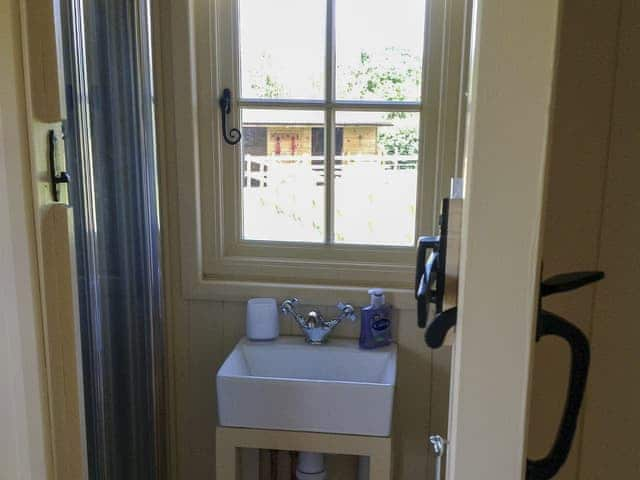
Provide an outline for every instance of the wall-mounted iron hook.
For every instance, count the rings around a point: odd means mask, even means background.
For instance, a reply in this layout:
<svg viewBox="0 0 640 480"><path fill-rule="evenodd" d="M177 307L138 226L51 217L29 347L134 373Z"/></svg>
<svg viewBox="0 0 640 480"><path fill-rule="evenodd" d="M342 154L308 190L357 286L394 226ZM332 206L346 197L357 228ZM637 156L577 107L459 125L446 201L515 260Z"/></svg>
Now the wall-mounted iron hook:
<svg viewBox="0 0 640 480"><path fill-rule="evenodd" d="M60 199L59 197L58 184L68 184L70 180L70 176L65 170L57 174L56 171L55 161L56 153L57 138L54 130L50 130L48 133L48 152L49 162L50 180L52 197L54 202L58 202Z"/></svg>
<svg viewBox="0 0 640 480"><path fill-rule="evenodd" d="M232 127L227 135L226 121L227 115L229 115L231 111L232 98L230 89L225 88L219 99L219 105L221 110L222 132L225 142L231 145L235 145L240 142L242 136L240 130Z"/></svg>

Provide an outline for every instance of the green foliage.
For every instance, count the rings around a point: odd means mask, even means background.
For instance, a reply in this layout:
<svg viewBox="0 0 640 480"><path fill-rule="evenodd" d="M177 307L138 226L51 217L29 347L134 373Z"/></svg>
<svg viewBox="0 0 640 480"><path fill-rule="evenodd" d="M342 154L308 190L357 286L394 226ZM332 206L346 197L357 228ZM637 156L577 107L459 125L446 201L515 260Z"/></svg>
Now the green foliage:
<svg viewBox="0 0 640 480"><path fill-rule="evenodd" d="M364 51L360 52L360 64L349 72L349 80L346 86L346 94L351 97L355 93L359 99L383 99L389 101L407 101L407 93L418 90L421 79L421 71L420 58L411 54L407 51L393 47L388 47L382 53L374 54ZM400 129L393 131L382 132L378 136L378 141L385 152L390 155L414 155L418 153L418 145L419 141L418 132L413 129ZM401 120L407 117L406 112L391 112L386 115L387 120Z"/></svg>
<svg viewBox="0 0 640 480"><path fill-rule="evenodd" d="M403 49L391 47L375 53L364 51L360 53L359 63L344 73L348 79L341 96L354 97L364 100L379 99L390 101L406 101L408 92L414 92L418 89L421 79L421 67L420 58ZM400 129L383 132L378 135L378 142L388 155L416 155L418 151L418 132L413 129ZM287 94L285 86L270 74L266 73L266 67L272 60L266 52L260 59L260 67L252 74L251 89L261 98L283 98ZM401 120L406 118L406 112L389 112L385 117L389 120Z"/></svg>
<svg viewBox="0 0 640 480"><path fill-rule="evenodd" d="M266 74L263 79L257 79L252 82L251 87L257 94L258 98L279 98L284 96L284 86L281 84L268 74Z"/></svg>
<svg viewBox="0 0 640 480"><path fill-rule="evenodd" d="M267 72L269 71L269 65L273 64L273 59L269 53L263 52L260 57L256 69L250 72L250 76L251 80L250 87L255 93L258 98L280 98L286 96L286 90L284 85L276 78Z"/></svg>
<svg viewBox="0 0 640 480"><path fill-rule="evenodd" d="M352 97L354 92L359 99L382 99L392 101L405 101L407 92L414 91L420 85L421 67L419 58L405 50L394 47L388 47L381 53L373 54L365 51L361 51L359 64L346 74L349 78L345 88L347 94Z"/></svg>
<svg viewBox="0 0 640 480"><path fill-rule="evenodd" d="M400 129L395 131L385 132L380 133L378 137L378 142L383 148L386 154L391 155L418 155L418 149L419 139L418 132L414 129Z"/></svg>

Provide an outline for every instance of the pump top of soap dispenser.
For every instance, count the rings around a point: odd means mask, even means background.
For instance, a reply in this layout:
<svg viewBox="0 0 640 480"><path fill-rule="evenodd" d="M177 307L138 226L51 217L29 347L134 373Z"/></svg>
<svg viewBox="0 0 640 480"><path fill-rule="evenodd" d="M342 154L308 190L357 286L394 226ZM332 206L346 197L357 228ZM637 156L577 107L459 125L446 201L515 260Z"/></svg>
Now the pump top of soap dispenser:
<svg viewBox="0 0 640 480"><path fill-rule="evenodd" d="M368 293L371 297L371 305L375 307L377 307L381 306L385 304L385 301L384 290L380 288L374 288L368 290Z"/></svg>

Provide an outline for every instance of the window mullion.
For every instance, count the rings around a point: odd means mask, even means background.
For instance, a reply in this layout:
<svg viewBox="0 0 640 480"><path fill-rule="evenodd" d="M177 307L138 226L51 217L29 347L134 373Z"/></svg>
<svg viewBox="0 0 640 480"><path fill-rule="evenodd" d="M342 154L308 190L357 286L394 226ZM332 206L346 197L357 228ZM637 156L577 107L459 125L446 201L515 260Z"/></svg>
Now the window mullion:
<svg viewBox="0 0 640 480"><path fill-rule="evenodd" d="M293 99L295 100L283 99L242 98L237 101L240 108L281 109L320 110L330 108L334 110L349 111L370 111L377 112L381 111L390 112L421 112L423 108L422 103L418 102L376 101L361 101L363 100L352 101L336 100L332 102L321 100Z"/></svg>
<svg viewBox="0 0 640 480"><path fill-rule="evenodd" d="M327 4L325 68L325 99L326 103L325 114L325 243L329 245L333 244L334 240L334 205L335 201L334 196L334 181L335 145L335 112L333 107L336 98L335 89L335 83L336 79L335 66L335 0L327 0Z"/></svg>

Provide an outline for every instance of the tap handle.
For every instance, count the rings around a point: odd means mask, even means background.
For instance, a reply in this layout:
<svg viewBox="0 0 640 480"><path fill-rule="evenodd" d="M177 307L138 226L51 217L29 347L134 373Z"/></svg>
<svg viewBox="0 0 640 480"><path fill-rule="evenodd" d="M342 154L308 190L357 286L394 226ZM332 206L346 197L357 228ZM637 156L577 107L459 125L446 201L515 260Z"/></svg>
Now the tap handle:
<svg viewBox="0 0 640 480"><path fill-rule="evenodd" d="M353 322L357 321L357 315L353 306L349 304L346 304L342 302L339 302L336 306L341 312L343 317Z"/></svg>
<svg viewBox="0 0 640 480"><path fill-rule="evenodd" d="M294 309L295 305L299 304L300 300L295 297L291 297L293 298L285 299L282 303L280 308L281 312L285 314L294 312L295 308Z"/></svg>

